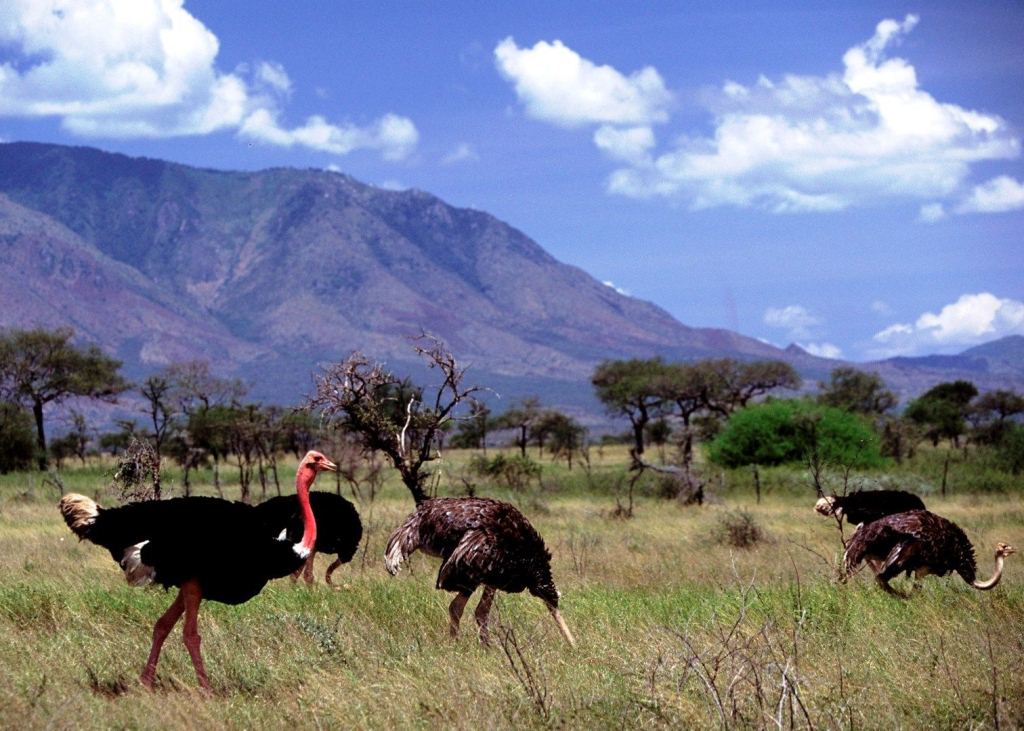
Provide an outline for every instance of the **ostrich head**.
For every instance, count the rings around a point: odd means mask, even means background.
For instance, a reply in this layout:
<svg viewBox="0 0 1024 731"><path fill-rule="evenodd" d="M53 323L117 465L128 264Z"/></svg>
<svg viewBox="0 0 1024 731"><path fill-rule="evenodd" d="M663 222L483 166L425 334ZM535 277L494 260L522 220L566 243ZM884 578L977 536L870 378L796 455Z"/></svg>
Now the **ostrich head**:
<svg viewBox="0 0 1024 731"><path fill-rule="evenodd" d="M1004 558L1015 553L1016 553L1016 549L1011 545L1002 542L998 542L996 546L996 552L995 550L996 557L1002 557Z"/></svg>
<svg viewBox="0 0 1024 731"><path fill-rule="evenodd" d="M838 517L842 517L842 508L836 508L835 505L836 500L834 496L820 497L815 504L815 511L824 516L836 515Z"/></svg>
<svg viewBox="0 0 1024 731"><path fill-rule="evenodd" d="M537 570L531 583L527 588L530 593L544 601L553 618L558 626L559 630L570 646L575 647L575 641L572 634L561 615L558 608L560 595L552 579L549 565L545 562ZM550 560L550 554L547 559Z"/></svg>
<svg viewBox="0 0 1024 731"><path fill-rule="evenodd" d="M311 469L316 473L323 471L337 471L337 466L323 454L314 450L310 450L304 457L300 463L299 467L300 471L304 468Z"/></svg>

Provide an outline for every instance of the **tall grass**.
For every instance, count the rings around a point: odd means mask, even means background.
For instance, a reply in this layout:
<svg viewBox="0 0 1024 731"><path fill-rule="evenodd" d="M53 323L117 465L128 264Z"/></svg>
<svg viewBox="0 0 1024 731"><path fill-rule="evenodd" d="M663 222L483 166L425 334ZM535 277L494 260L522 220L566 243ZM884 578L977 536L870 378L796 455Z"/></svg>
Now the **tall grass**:
<svg viewBox="0 0 1024 731"><path fill-rule="evenodd" d="M387 728L705 727L710 728L1006 728L1024 726L1024 563L1011 556L1003 583L994 592L975 592L956 577L928 578L910 601L899 601L879 591L865 574L838 584L833 570L841 552L835 525L814 515L812 493L800 471L762 471L762 484L771 486L760 506L743 486L744 473L724 477L715 503L698 509L643 495L633 521L611 519L614 497L600 486L623 467L615 454L587 473L545 463L538 508L526 511L550 547L564 614L580 645L574 651L563 642L541 603L528 595L498 594L492 647L480 646L469 619L457 641L447 638L447 594L432 589L438 561L416 554L406 572L389 579L381 565L386 535L413 506L402 487L390 481L375 504L365 552L335 574L345 590L276 581L244 606L204 604L199 621L213 696L200 695L178 628L166 644L153 693L137 686L154 622L174 597L167 591L127 587L106 551L73 538L55 510L57 491L32 474L0 477L0 662L0 726L24 728L312 727ZM929 507L961 524L978 548L981 575L991 571L991 550L998 539L1024 547L1024 509L1015 495L951 491L950 497L926 496ZM716 539L717 525L742 510L763 534L742 550ZM67 488L100 495L110 476L99 467L63 474ZM199 492L211 493L209 475L200 476ZM452 455L446 469L456 469L461 455Z"/></svg>

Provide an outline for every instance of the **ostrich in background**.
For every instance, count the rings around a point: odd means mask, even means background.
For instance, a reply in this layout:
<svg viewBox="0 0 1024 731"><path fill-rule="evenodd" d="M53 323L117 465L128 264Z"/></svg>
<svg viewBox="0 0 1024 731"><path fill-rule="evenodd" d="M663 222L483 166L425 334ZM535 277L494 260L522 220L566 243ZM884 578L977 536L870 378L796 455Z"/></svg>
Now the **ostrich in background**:
<svg viewBox="0 0 1024 731"><path fill-rule="evenodd" d="M417 500L416 510L390 535L386 549L385 565L390 575L395 575L406 558L417 550L443 559L436 581L436 588L457 593L449 607L449 627L452 638L457 635L464 608L473 592L482 584L485 590L474 612L481 642L489 643L488 622L489 614L496 590L515 593L527 590L544 602L566 640L574 647L575 642L558 609L559 595L552 578L550 566L551 556L540 536L521 512L508 503L486 498L429 498L413 493Z"/></svg>
<svg viewBox="0 0 1024 731"><path fill-rule="evenodd" d="M317 530L308 492L320 471L337 469L322 453L310 451L299 464L296 477L296 493L302 513L303 531L300 542L295 543L273 537L253 506L212 497L182 497L169 500L133 503L113 508L102 508L84 494L66 494L58 505L69 528L78 536L108 549L131 585L141 586L153 583L179 587L179 593L167 611L155 623L151 650L140 680L146 687L152 687L163 642L183 614L185 618L183 640L192 660L200 687L211 690L200 651L197 616L202 599L237 605L257 595L269 580L286 576L301 568L316 544Z"/></svg>
<svg viewBox="0 0 1024 731"><path fill-rule="evenodd" d="M921 498L912 493L899 490L875 490L871 491L857 491L844 496L833 495L819 498L815 506L815 511L824 516L833 516L840 521L845 518L848 524L855 526L864 523L869 523L885 516L915 510L924 510L925 506Z"/></svg>
<svg viewBox="0 0 1024 731"><path fill-rule="evenodd" d="M929 574L944 576L955 570L970 586L980 590L990 590L998 584L1002 576L1005 557L1015 553L1015 548L1005 543L997 543L995 551L995 566L993 574L987 581L979 581L976 576L976 564L974 548L961 528L952 522L925 510L916 510L883 517L860 527L847 544L845 559L846 571L850 572L865 561L875 574L877 582L888 593L905 598L906 594L898 592L889 585L889 580L901 573L913 574L917 579Z"/></svg>
<svg viewBox="0 0 1024 731"><path fill-rule="evenodd" d="M332 574L339 566L352 560L361 541L363 529L360 517L354 505L345 498L333 493L315 491L308 494L317 528L316 542L304 566L291 575L294 581L302 573L307 584L313 584L314 557L317 553L336 554L337 558L326 568L325 583L333 587ZM270 535L277 535L285 530L287 540L298 541L303 533L303 516L300 504L294 495L274 497L254 507L267 527Z"/></svg>

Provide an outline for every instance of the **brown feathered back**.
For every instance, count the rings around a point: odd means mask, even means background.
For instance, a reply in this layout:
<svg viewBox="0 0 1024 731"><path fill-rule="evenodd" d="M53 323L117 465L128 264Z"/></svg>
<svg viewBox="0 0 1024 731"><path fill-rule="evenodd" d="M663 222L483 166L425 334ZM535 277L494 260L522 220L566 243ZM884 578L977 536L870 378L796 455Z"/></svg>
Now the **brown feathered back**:
<svg viewBox="0 0 1024 731"><path fill-rule="evenodd" d="M973 547L962 529L952 522L926 510L915 510L887 516L862 526L851 538L846 548L846 567L849 572L867 558L886 561L880 576L888 578L925 567L932 574L943 575L956 571L968 584L976 579L976 561Z"/></svg>
<svg viewBox="0 0 1024 731"><path fill-rule="evenodd" d="M542 539L523 514L511 504L487 498L435 498L422 501L413 513L390 536L386 550L386 567L391 574L397 573L402 561L416 549L444 559L437 580L437 587L448 591L471 592L482 584L509 592L528 591L557 608L558 596L550 572L550 555Z"/></svg>

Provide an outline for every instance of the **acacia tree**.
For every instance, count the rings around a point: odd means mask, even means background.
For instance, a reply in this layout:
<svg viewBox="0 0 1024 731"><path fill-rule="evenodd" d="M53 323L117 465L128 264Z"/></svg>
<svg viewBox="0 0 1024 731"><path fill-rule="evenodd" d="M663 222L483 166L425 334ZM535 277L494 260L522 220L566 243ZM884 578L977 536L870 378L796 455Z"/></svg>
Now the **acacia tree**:
<svg viewBox="0 0 1024 731"><path fill-rule="evenodd" d="M212 456L215 489L221 494L220 461L226 450L227 431L233 417L229 406L236 404L244 397L248 389L243 380L218 377L212 373L209 362L204 360L194 360L171 364L166 370L166 377L172 385L170 396L187 422L183 443L179 452L184 470L183 480L187 495L190 489L189 482L189 471L204 460L206 455Z"/></svg>
<svg viewBox="0 0 1024 731"><path fill-rule="evenodd" d="M775 360L740 362L730 358L702 360L698 365L703 371L705 389L703 400L707 409L727 418L735 411L748 405L752 399L779 388L794 390L800 387L801 379L795 369L787 363Z"/></svg>
<svg viewBox="0 0 1024 731"><path fill-rule="evenodd" d="M495 426L500 429L512 429L516 431L515 444L519 447L521 456L526 457L526 450L529 442L531 430L542 418L544 413L540 407L540 399L534 395L522 399L495 419Z"/></svg>
<svg viewBox="0 0 1024 731"><path fill-rule="evenodd" d="M658 380L664 372L665 365L661 358L606 361L598 365L591 379L598 397L610 414L626 416L631 423L634 440L632 452L638 460L644 451L644 432L649 421L657 414L664 400L657 387Z"/></svg>
<svg viewBox="0 0 1024 731"><path fill-rule="evenodd" d="M454 357L441 341L431 336L423 335L416 339L414 351L425 360L430 369L438 371L442 379L440 384L426 389L397 376L379 363L372 363L361 353L354 353L347 359L329 367L316 377L316 393L305 402L306 409L320 412L324 420L357 436L365 452L383 454L399 473L403 482L418 503L427 498L424 486L428 475L424 466L439 457L438 441L444 430L454 420L457 407L480 388L464 385L465 369L458 366Z"/></svg>
<svg viewBox="0 0 1024 731"><path fill-rule="evenodd" d="M850 367L841 367L831 370L829 382L818 382L819 391L818 402L824 405L840 408L850 412L871 415L880 415L892 409L897 403L896 395L886 387L882 378L876 373L869 373Z"/></svg>
<svg viewBox="0 0 1024 731"><path fill-rule="evenodd" d="M927 436L936 447L941 439L949 439L952 448L959 446L959 438L966 430L966 418L971 400L978 394L976 386L969 381L959 380L938 384L910 403L905 412L906 417L925 427Z"/></svg>
<svg viewBox="0 0 1024 731"><path fill-rule="evenodd" d="M128 384L118 372L121 362L106 355L95 345L82 347L72 344L73 329L64 328L52 331L43 329L23 330L12 330L0 335L0 389L4 397L24 404L31 408L35 422L39 470L46 470L48 465L44 424L44 406L58 404L71 397L84 397L111 401L128 388Z"/></svg>

